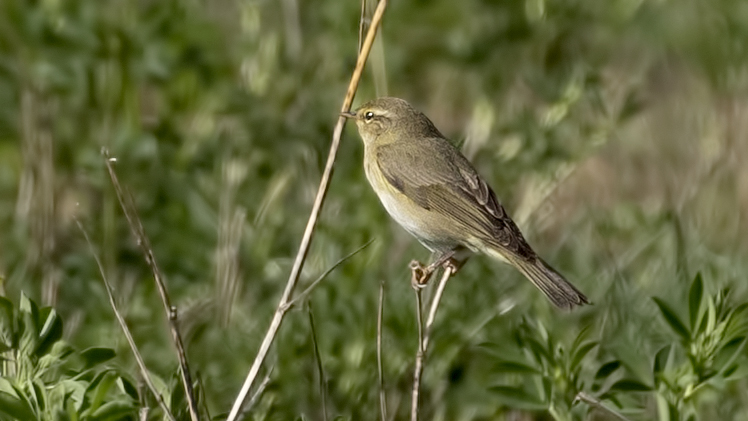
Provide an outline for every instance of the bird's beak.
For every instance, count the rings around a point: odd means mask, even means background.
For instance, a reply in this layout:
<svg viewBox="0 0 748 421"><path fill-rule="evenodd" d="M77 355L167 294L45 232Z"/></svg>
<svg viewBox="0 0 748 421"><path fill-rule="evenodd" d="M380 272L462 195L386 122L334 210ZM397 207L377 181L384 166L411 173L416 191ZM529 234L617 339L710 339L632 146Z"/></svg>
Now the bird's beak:
<svg viewBox="0 0 748 421"><path fill-rule="evenodd" d="M346 111L348 112L343 112L339 115L345 118L356 118L357 116L357 114L355 112L351 111Z"/></svg>

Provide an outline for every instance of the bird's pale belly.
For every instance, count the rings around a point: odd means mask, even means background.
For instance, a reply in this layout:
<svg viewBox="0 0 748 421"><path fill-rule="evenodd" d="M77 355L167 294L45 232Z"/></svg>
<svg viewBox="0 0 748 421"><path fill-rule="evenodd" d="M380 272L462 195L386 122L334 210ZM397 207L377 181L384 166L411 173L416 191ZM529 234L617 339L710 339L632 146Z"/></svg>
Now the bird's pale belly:
<svg viewBox="0 0 748 421"><path fill-rule="evenodd" d="M426 247L433 252L441 252L453 249L462 243L459 238L463 233L451 232L448 228L452 225L441 215L420 206L389 184L378 169L373 170L367 167L366 175L384 207L392 218Z"/></svg>
<svg viewBox="0 0 748 421"><path fill-rule="evenodd" d="M411 203L407 205L403 205L402 200L410 201L410 199L403 197L398 198L393 194L383 193L378 195L381 202L391 217L400 225L418 239L429 237L428 232L431 228L427 226L419 218L421 212L412 208L417 205Z"/></svg>

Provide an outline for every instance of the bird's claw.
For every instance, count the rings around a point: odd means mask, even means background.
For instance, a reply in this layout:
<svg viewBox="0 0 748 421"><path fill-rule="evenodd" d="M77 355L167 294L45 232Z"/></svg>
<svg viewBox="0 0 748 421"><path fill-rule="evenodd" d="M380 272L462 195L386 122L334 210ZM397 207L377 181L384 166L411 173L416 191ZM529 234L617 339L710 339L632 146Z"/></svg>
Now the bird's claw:
<svg viewBox="0 0 748 421"><path fill-rule="evenodd" d="M409 267L411 270L411 283L412 287L416 290L420 290L426 287L427 284L433 273L433 269L429 266L428 268L416 260L410 261Z"/></svg>
<svg viewBox="0 0 748 421"><path fill-rule="evenodd" d="M459 270L461 266L461 262L458 261L452 258L447 259L442 265L442 267L446 270L450 270L451 273L454 274Z"/></svg>

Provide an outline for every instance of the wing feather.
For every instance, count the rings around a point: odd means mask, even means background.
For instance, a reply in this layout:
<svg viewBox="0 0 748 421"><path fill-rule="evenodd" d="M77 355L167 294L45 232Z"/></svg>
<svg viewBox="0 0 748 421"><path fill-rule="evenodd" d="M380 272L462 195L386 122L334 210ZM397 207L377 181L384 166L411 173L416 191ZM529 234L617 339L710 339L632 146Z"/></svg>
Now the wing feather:
<svg viewBox="0 0 748 421"><path fill-rule="evenodd" d="M493 191L463 155L444 139L438 138L428 138L423 140L426 148L436 150L427 157L415 155L406 145L394 144L379 146L376 152L377 162L384 176L389 183L424 209L440 213L464 224L467 231L505 250L510 251L526 259L531 259L536 256L524 239L516 224L509 218Z"/></svg>

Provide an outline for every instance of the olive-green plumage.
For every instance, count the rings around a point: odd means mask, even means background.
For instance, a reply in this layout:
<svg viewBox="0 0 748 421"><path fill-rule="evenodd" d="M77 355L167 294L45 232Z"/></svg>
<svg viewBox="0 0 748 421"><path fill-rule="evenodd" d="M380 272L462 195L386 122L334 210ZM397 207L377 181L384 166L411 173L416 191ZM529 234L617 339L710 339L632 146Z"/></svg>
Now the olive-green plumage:
<svg viewBox="0 0 748 421"><path fill-rule="evenodd" d="M494 193L469 162L436 128L428 118L405 101L397 98L379 98L363 105L346 116L354 118L365 146L364 166L367 178L389 214L425 246L439 256L463 248L507 261L518 269L530 280L558 307L568 308L588 302L585 296L535 254L497 199Z"/></svg>

